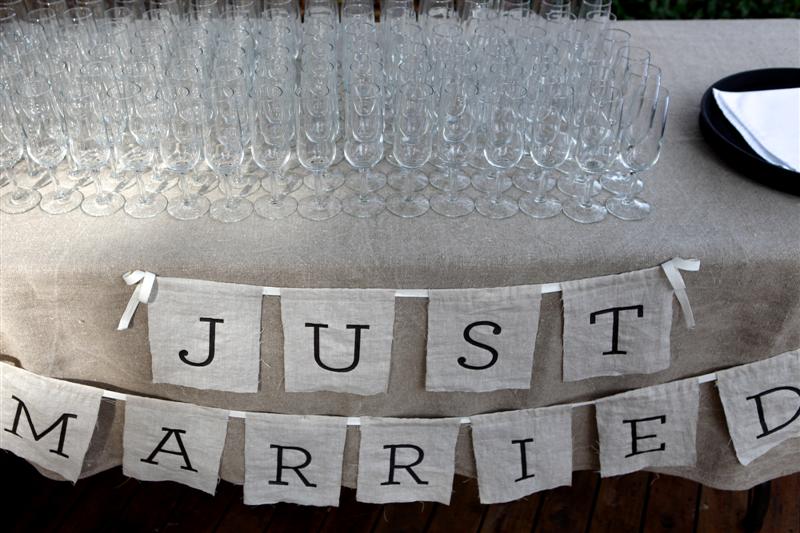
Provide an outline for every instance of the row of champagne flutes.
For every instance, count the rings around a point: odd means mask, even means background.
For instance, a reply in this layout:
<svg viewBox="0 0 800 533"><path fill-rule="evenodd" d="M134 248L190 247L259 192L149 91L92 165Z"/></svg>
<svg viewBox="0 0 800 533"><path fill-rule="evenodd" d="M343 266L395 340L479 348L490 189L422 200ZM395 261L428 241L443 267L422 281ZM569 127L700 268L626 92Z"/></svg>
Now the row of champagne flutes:
<svg viewBox="0 0 800 533"><path fill-rule="evenodd" d="M542 2L546 16L468 0L457 17L450 4L437 11L435 2L425 2L419 20L409 2L387 2L382 23L376 26L372 3L347 2L340 15L335 2L307 2L304 24L299 24L292 2L276 1L259 16L234 9L183 16L161 7L136 18L128 7L114 7L98 19L96 13L65 11L60 19L24 20L15 32L4 32L3 78L2 131L10 149L0 168L10 168L25 152L30 163L51 171L68 155L75 172L93 177L97 193L83 200L77 188L53 178L54 191L41 200L43 211L66 212L80 204L85 212L98 216L113 213L123 205L131 216L148 217L167 209L177 219L197 218L210 210L212 218L228 222L244 219L254 208L246 196L259 186L260 176L248 170L249 159L266 177L262 183L268 194L255 202L256 213L267 218L282 218L297 210L306 218L323 221L343 210L356 217L372 217L385 209L401 217L419 216L429 209L453 218L476 211L490 218L506 218L520 210L539 219L563 213L583 223L602 219L607 209L592 200L600 185L617 194L605 203L610 213L624 219L643 218L650 206L634 197L642 183L635 176L656 162L663 134L669 96L647 51L631 46L627 32L610 27L610 4L584 2L578 21L564 2ZM2 198L0 210L18 212L37 204L36 192L19 187ZM332 193L344 178L330 166L344 157L357 174L346 182L356 192L341 201ZM297 202L291 194L304 182L301 173L284 171L294 157L310 174L313 194ZM164 169L179 176L181 194L169 202L159 193L171 184ZM383 159L399 168L387 177L393 194L376 194L388 181L375 167ZM218 178L225 197L211 204L201 192L212 189ZM134 176L139 192L125 201L120 193ZM517 201L504 194L513 182L527 194ZM570 198L562 203L548 192L555 183ZM622 175L608 172L617 161L628 170ZM420 193L428 184L442 191L429 197ZM470 186L483 193L475 200L463 191ZM214 174L195 172L202 161Z"/></svg>

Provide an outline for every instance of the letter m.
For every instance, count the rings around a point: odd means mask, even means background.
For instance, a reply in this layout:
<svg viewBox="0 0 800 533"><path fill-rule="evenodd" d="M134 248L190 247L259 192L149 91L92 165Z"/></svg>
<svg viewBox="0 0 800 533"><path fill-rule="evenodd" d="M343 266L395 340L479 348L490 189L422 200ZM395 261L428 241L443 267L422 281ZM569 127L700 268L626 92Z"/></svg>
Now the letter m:
<svg viewBox="0 0 800 533"><path fill-rule="evenodd" d="M18 402L17 408L12 427L13 428L3 430L18 437L23 438L18 432L21 418L24 413L30 431L35 441L39 441L58 427L60 426L60 430L57 447L48 451L65 458L70 457L63 452L66 437L67 425L69 418L77 419L77 414L63 413L46 429L40 432L37 432L28 409L24 402L16 396L12 395L12 399Z"/></svg>

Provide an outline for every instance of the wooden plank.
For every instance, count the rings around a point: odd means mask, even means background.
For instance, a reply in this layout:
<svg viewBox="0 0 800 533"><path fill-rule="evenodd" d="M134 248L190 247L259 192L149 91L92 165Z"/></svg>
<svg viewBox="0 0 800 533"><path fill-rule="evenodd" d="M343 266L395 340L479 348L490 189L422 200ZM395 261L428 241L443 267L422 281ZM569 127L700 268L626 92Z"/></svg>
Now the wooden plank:
<svg viewBox="0 0 800 533"><path fill-rule="evenodd" d="M800 473L776 479L771 482L771 495L769 507L761 531L765 533L777 532L786 533L800 533Z"/></svg>
<svg viewBox="0 0 800 533"><path fill-rule="evenodd" d="M119 467L114 468L87 479L87 488L79 499L72 505L69 513L60 524L59 531L102 531L113 527L131 500L133 495L139 488L140 482L123 476Z"/></svg>
<svg viewBox="0 0 800 533"><path fill-rule="evenodd" d="M436 504L429 502L415 502L411 503L400 503L384 505L373 533L415 533L420 531L424 531L432 515Z"/></svg>
<svg viewBox="0 0 800 533"><path fill-rule="evenodd" d="M233 493L230 504L215 530L221 532L225 532L240 533L244 531L262 531L267 527L272 518L275 506L273 505L261 505L253 506L243 504L243 491L241 486L234 486Z"/></svg>
<svg viewBox="0 0 800 533"><path fill-rule="evenodd" d="M190 531L194 533L202 533L214 531L228 510L233 501L239 496L240 490L236 485L221 481L214 496L198 490L188 490L173 510L165 526L164 531Z"/></svg>
<svg viewBox="0 0 800 533"><path fill-rule="evenodd" d="M677 477L655 474L650 485L650 494L645 513L643 532L647 533L692 531L694 527L696 510L700 493L700 485L695 482Z"/></svg>
<svg viewBox="0 0 800 533"><path fill-rule="evenodd" d="M642 471L620 476L602 479L591 520L591 525L589 529L590 533L613 533L627 531L639 531L645 506L649 484L650 474Z"/></svg>
<svg viewBox="0 0 800 533"><path fill-rule="evenodd" d="M428 533L451 533L455 531L462 533L477 532L480 528L481 519L486 507L481 505L478 500L477 481L471 478L456 477L454 481L454 489L449 506L437 504L433 512L433 516L427 529Z"/></svg>
<svg viewBox="0 0 800 533"><path fill-rule="evenodd" d="M343 487L339 507L329 508L326 519L319 533L333 533L341 531L351 533L364 533L371 532L378 520L382 509L382 505L358 503L355 498L356 490Z"/></svg>
<svg viewBox="0 0 800 533"><path fill-rule="evenodd" d="M74 485L66 481L55 481L42 475L23 459L8 454L10 458L10 464L4 464L3 474L4 479L14 479L13 489L4 494L4 508L15 510L11 514L12 520L10 527L3 525L12 531L38 531L54 529L68 515L74 504L92 482L92 478L80 480Z"/></svg>
<svg viewBox="0 0 800 533"><path fill-rule="evenodd" d="M132 479L129 481L138 485L128 505L120 515L115 527L130 531L150 531L163 529L179 500L186 491L194 490L173 481L145 482Z"/></svg>
<svg viewBox="0 0 800 533"><path fill-rule="evenodd" d="M699 510L697 520L697 533L715 533L719 532L732 533L743 531L742 522L746 514L748 501L748 491L725 491L703 486L701 492Z"/></svg>
<svg viewBox="0 0 800 533"><path fill-rule="evenodd" d="M599 475L589 471L573 472L573 481L571 487L562 487L549 491L543 495L544 500L541 507L535 531L545 533L561 533L565 531L585 531L590 522L594 499L599 483Z"/></svg>
<svg viewBox="0 0 800 533"><path fill-rule="evenodd" d="M288 531L305 532L315 532L319 530L327 517L328 511L327 507L316 507L285 503L280 503L275 506L273 516L266 531L278 533L283 533Z"/></svg>
<svg viewBox="0 0 800 533"><path fill-rule="evenodd" d="M537 514L543 500L542 493L537 493L521 499L503 504L488 505L481 528L480 533L502 533L516 531L534 531L536 524Z"/></svg>

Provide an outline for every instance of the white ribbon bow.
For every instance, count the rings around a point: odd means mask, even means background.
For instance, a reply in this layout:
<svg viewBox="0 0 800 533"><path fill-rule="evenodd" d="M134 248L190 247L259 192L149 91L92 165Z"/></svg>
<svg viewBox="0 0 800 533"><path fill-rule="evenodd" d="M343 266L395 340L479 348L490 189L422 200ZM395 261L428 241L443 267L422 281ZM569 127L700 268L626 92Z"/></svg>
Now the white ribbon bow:
<svg viewBox="0 0 800 533"><path fill-rule="evenodd" d="M134 290L118 325L117 330L124 330L128 328L139 303L148 303L154 283L156 279L156 274L145 271L135 270L124 274L123 279L127 285L138 284Z"/></svg>
<svg viewBox="0 0 800 533"><path fill-rule="evenodd" d="M677 257L662 264L661 266L674 290L674 293L678 301L684 316L686 326L690 329L694 328L695 322L693 314L686 290L686 286L682 277L679 271L699 271L700 267L700 261L696 259L685 259Z"/></svg>

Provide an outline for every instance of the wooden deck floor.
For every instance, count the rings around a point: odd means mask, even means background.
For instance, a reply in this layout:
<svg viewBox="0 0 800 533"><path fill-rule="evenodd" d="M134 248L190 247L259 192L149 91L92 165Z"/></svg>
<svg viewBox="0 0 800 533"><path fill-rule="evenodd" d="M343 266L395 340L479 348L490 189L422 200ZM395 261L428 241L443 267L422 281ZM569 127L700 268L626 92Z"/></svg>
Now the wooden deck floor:
<svg viewBox="0 0 800 533"><path fill-rule="evenodd" d="M222 481L215 497L171 482L147 483L124 477L119 467L76 483L53 482L39 475L30 465L8 453L0 451L0 471L5 491L1 506L4 531L145 531L236 532L258 531L279 532L387 532L398 533L423 531L431 533L550 532L709 532L732 533L748 531L746 516L754 491L731 492L712 489L682 479L643 472L601 480L596 473L575 472L572 487L543 492L509 504L487 506L478 504L476 481L456 477L451 506L426 503L379 505L358 504L353 490L343 489L340 507L319 509L286 504L251 507L242 504L242 488ZM767 533L800 533L800 473L771 482L771 495L761 531Z"/></svg>

